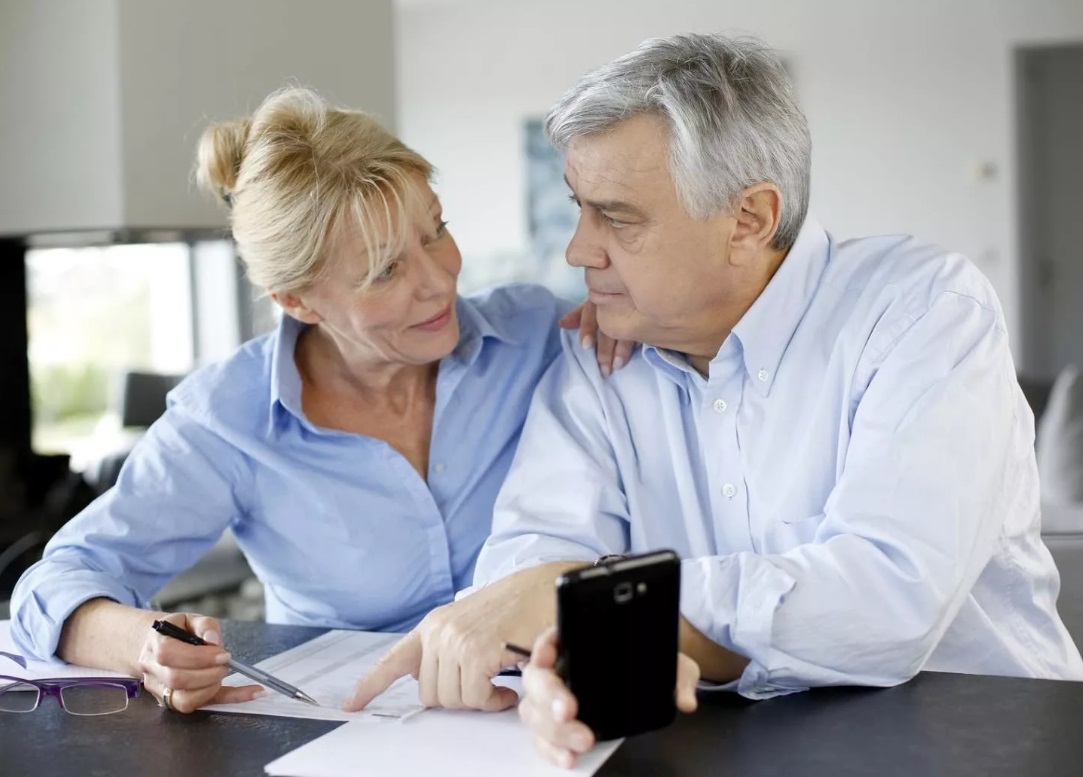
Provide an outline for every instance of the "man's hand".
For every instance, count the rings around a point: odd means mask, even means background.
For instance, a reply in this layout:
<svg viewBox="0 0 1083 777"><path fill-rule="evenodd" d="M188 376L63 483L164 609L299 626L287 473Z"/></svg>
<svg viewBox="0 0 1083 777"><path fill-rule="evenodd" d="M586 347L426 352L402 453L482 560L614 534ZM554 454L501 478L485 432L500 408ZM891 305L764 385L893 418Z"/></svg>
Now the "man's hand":
<svg viewBox="0 0 1083 777"><path fill-rule="evenodd" d="M627 341L616 341L598 330L595 304L586 301L558 321L560 328L570 329L578 327L580 343L586 350L596 345L596 359L605 378L628 363L636 343Z"/></svg>
<svg viewBox="0 0 1083 777"><path fill-rule="evenodd" d="M531 568L509 576L462 599L434 610L411 632L394 646L357 685L353 696L342 709L353 712L362 709L400 678L409 675L418 679L420 703L430 707L500 711L514 706L519 698L513 690L493 685L492 680L503 668L516 664L522 658L505 650L504 643L529 644L555 620L555 581L564 571L582 566L582 562L556 562Z"/></svg>
<svg viewBox="0 0 1083 777"><path fill-rule="evenodd" d="M519 714L534 736L535 745L547 760L561 767L570 768L575 766L577 755L588 752L594 745L594 736L588 727L577 719L577 702L555 671L557 656L557 631L551 628L539 637L534 645L530 662L522 673L525 696L519 707ZM694 712L697 706L695 691L700 675L698 665L683 652L678 657L677 686L675 690L677 708L686 713Z"/></svg>

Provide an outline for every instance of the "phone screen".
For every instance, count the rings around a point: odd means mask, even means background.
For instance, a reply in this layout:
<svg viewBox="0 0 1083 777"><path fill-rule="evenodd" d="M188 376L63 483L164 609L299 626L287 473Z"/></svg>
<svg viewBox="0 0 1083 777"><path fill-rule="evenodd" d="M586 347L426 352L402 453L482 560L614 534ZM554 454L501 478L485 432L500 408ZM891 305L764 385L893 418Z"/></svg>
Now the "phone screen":
<svg viewBox="0 0 1083 777"><path fill-rule="evenodd" d="M579 719L590 727L599 741L635 734L663 727L674 719L679 623L680 566L678 556L669 550L625 558L568 573L558 580L558 625L560 641L558 671L579 703Z"/></svg>

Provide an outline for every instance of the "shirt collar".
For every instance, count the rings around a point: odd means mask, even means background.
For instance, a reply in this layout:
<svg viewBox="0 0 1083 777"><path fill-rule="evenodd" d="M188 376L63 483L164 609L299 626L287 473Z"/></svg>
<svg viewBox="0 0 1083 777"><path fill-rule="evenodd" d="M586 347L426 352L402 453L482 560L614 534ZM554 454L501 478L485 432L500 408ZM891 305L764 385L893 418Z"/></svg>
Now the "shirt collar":
<svg viewBox="0 0 1083 777"><path fill-rule="evenodd" d="M521 343L511 330L512 316L497 317L491 316L472 299L460 296L457 300L456 305L460 330L460 337L456 347L448 357L464 366L471 366L479 355L487 338L514 346Z"/></svg>
<svg viewBox="0 0 1083 777"><path fill-rule="evenodd" d="M294 358L298 337L309 326L283 313L277 330L271 365L270 418L272 432L278 418L276 408L280 407L299 419L304 420L302 408L302 381ZM509 326L509 316L502 319L490 317L469 298L459 297L456 303L460 329L459 342L448 358L467 368L476 361L482 350L486 339L491 339L513 345L519 344Z"/></svg>
<svg viewBox="0 0 1083 777"><path fill-rule="evenodd" d="M752 383L764 396L769 393L784 354L815 293L828 262L830 245L828 235L814 217L808 216L802 226L797 239L768 285L733 329L733 334L741 344L745 369Z"/></svg>
<svg viewBox="0 0 1083 777"><path fill-rule="evenodd" d="M830 245L829 237L815 218L809 215L803 224L797 239L772 279L726 339L712 363L734 357L733 349L739 346L745 369L753 386L764 395L768 394L786 349L816 290L828 261ZM651 365L671 379L687 393L689 380L703 379L691 365L685 355L652 346L644 346L643 356Z"/></svg>
<svg viewBox="0 0 1083 777"><path fill-rule="evenodd" d="M273 431L277 416L276 408L280 406L298 418L304 418L301 410L302 382L294 357L297 341L300 334L309 326L284 313L281 317L275 339L271 365L270 422Z"/></svg>

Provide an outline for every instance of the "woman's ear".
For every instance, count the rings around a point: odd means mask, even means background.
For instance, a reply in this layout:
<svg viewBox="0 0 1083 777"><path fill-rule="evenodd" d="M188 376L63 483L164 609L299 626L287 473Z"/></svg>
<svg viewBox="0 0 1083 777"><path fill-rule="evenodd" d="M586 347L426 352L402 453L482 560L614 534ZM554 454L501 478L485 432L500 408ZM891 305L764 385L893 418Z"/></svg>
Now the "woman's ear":
<svg viewBox="0 0 1083 777"><path fill-rule="evenodd" d="M322 316L308 306L303 298L298 294L287 292L270 292L270 298L281 307L286 314L305 324L316 324L322 321Z"/></svg>

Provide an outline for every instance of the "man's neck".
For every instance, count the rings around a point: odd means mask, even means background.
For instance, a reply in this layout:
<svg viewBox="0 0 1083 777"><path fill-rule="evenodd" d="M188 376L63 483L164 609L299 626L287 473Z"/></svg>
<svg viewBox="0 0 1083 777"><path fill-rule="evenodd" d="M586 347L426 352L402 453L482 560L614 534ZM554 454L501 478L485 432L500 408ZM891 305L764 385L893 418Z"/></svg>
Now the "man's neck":
<svg viewBox="0 0 1083 777"><path fill-rule="evenodd" d="M788 251L772 250L763 254L763 261L758 264L761 269L748 283L743 294L735 304L720 307L707 326L704 335L680 350L686 355L691 366L704 377L708 376L711 361L715 358L734 328L760 297L769 284L787 256Z"/></svg>

